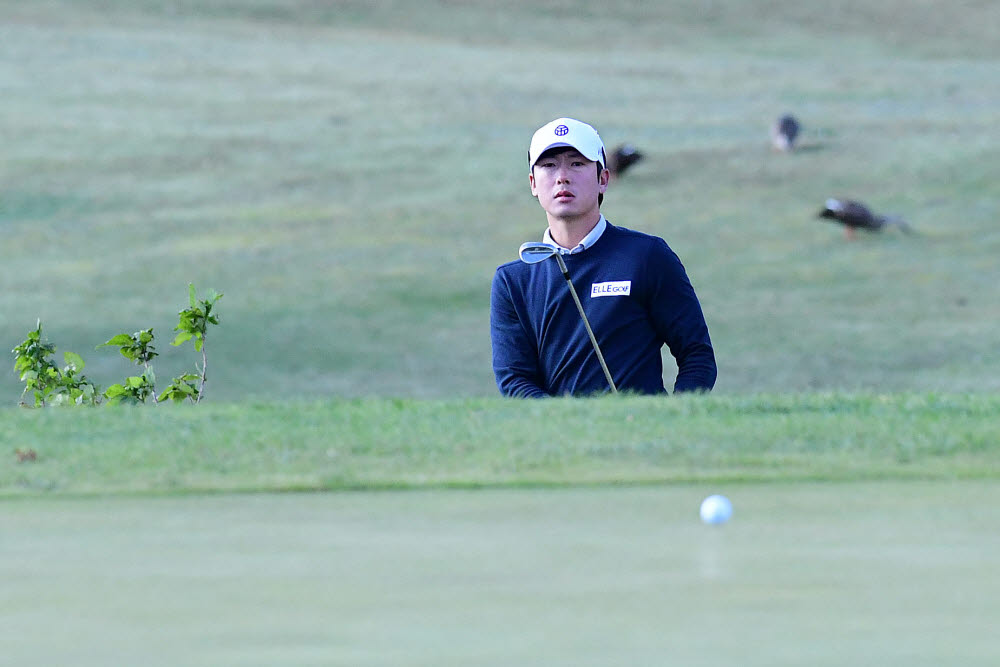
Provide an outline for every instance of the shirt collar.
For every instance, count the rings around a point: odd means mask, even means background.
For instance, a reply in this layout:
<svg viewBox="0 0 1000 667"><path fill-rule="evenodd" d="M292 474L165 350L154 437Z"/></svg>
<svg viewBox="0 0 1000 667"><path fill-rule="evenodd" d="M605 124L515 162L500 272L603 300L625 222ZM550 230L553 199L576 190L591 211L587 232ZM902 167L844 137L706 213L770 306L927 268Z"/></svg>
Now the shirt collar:
<svg viewBox="0 0 1000 667"><path fill-rule="evenodd" d="M543 242L554 246L558 249L559 253L564 255L571 254L576 254L585 250L594 245L606 229L607 223L602 213L598 222L588 235L584 237L578 245L570 249L564 248L555 242L551 235L550 231L547 227L543 236Z"/></svg>

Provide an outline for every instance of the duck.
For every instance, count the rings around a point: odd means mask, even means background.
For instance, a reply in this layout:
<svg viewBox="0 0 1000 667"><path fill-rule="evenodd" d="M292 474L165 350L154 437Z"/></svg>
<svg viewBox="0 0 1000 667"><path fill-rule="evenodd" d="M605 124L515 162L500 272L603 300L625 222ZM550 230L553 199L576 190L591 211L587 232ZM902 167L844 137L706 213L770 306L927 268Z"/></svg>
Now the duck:
<svg viewBox="0 0 1000 667"><path fill-rule="evenodd" d="M801 130L801 126L798 120L790 114L784 114L777 119L771 127L770 134L772 146L775 150L782 152L790 152L794 149L796 141Z"/></svg>
<svg viewBox="0 0 1000 667"><path fill-rule="evenodd" d="M646 156L632 144L627 143L616 146L610 153L607 166L613 178L619 177L625 173L630 168L643 159Z"/></svg>
<svg viewBox="0 0 1000 667"><path fill-rule="evenodd" d="M882 231L888 226L894 226L906 233L912 233L912 229L908 223L898 216L889 216L876 214L865 204L856 200L837 198L828 198L823 207L817 215L818 218L827 219L842 224L845 228L848 240L853 240L858 229L874 232Z"/></svg>

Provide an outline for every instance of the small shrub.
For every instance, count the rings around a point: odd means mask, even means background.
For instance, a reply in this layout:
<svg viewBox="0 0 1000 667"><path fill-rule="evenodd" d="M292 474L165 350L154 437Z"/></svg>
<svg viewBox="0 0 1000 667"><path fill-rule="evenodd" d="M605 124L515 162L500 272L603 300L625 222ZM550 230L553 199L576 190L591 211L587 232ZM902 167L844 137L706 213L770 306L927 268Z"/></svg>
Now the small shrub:
<svg viewBox="0 0 1000 667"><path fill-rule="evenodd" d="M188 372L172 379L171 383L158 397L155 390L155 374L151 362L158 355L153 345L155 338L152 327L131 334L120 333L95 348L117 347L121 355L143 369L142 374L126 377L124 382L111 385L103 392L82 373L85 364L81 356L72 352L64 352L64 367L60 368L49 359L56 351L56 346L43 339L41 320L37 322L36 329L29 332L25 340L11 351L15 357L15 369L25 386L18 404L28 407L45 407L51 405L97 405L103 397L108 404L126 403L143 404L151 397L154 403L165 401L199 403L204 396L207 373L206 341L209 325L219 325L219 318L212 310L223 295L212 290L200 301L192 283L189 287L189 307L179 312L179 323L174 329L177 334L171 345L178 346L192 339L196 351L201 353L201 364L195 363L195 373Z"/></svg>

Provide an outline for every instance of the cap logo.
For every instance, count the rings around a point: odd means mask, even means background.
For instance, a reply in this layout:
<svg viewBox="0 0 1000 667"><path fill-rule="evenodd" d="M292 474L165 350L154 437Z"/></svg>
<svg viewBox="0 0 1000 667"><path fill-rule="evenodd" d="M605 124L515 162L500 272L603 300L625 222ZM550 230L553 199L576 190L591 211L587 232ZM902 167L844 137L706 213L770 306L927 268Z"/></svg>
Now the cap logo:
<svg viewBox="0 0 1000 667"><path fill-rule="evenodd" d="M560 125L555 128L554 133L557 136L564 136L569 133L569 128L565 125Z"/></svg>

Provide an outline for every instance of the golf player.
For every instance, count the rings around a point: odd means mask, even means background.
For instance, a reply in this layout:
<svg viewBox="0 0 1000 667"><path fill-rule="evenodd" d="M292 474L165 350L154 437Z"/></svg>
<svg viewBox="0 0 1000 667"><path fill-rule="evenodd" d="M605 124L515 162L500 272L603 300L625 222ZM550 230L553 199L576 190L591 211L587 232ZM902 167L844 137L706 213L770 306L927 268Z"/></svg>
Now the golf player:
<svg viewBox="0 0 1000 667"><path fill-rule="evenodd" d="M714 353L702 308L680 260L663 239L611 224L599 210L610 179L603 142L594 127L577 120L560 117L537 130L530 141L528 156L530 190L546 213L548 225L543 238L563 259L569 275L563 275L556 257L536 263L513 261L498 267L491 288L491 331L493 368L500 393L512 397L579 396L612 391L595 348L599 347L618 391L646 394L665 393L661 347L666 344L678 367L673 391L711 391L718 374ZM569 288L574 285L596 340L593 345Z"/></svg>

